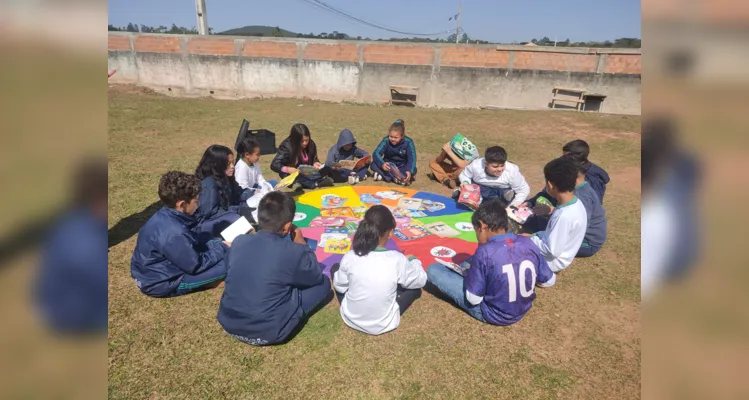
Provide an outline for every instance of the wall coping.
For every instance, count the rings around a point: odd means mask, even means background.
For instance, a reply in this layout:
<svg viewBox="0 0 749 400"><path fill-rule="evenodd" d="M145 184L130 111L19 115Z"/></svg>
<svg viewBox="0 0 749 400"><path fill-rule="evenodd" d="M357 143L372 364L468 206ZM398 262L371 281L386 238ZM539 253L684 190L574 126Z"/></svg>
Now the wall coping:
<svg viewBox="0 0 749 400"><path fill-rule="evenodd" d="M250 42L296 42L330 44L375 44L406 46L433 47L437 48L462 46L474 48L493 49L500 51L520 51L550 53L585 54L622 54L641 55L641 49L621 48L564 47L535 46L515 45L475 44L429 43L386 41L342 40L324 39L244 36L224 35L211 35L207 36L197 35L123 32L119 31L108 31L108 35L129 37L144 36L189 38L208 39L221 39L244 40Z"/></svg>

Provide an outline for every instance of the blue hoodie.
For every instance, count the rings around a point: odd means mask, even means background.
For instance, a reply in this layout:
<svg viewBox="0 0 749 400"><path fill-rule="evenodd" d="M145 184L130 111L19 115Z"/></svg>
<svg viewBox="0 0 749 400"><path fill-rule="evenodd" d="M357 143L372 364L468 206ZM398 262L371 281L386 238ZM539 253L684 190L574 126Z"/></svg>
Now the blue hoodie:
<svg viewBox="0 0 749 400"><path fill-rule="evenodd" d="M339 134L338 141L329 151L324 165L331 167L336 163L345 160L349 160L360 159L370 154L356 146L356 140L352 132L348 129L344 129ZM347 151L343 151L343 147L350 144L353 145L351 150Z"/></svg>
<svg viewBox="0 0 749 400"><path fill-rule="evenodd" d="M226 269L224 258L228 247L219 240L212 240L206 243L200 243L193 229L197 222L194 217L168 207L164 207L153 215L139 231L136 245L131 262L131 274L140 290L149 296L160 297L168 296L177 289L184 275L196 275L212 268Z"/></svg>
<svg viewBox="0 0 749 400"><path fill-rule="evenodd" d="M412 178L416 173L416 157L415 144L409 137L405 137L398 145L394 146L389 142L389 137L385 137L378 146L373 153L373 162L380 170L385 162L390 162L396 165L399 169L404 166L407 171L411 172Z"/></svg>
<svg viewBox="0 0 749 400"><path fill-rule="evenodd" d="M610 180L609 176L605 170L595 164L591 163L588 171L586 174L585 180L590 183L591 186L595 191L598 195L601 205L606 191L606 186Z"/></svg>
<svg viewBox="0 0 749 400"><path fill-rule="evenodd" d="M310 247L293 242L277 233L262 230L255 234L238 236L234 241L228 257L228 268L224 291L220 303L217 316L218 321L227 333L248 339L254 343L263 344L281 343L285 340L304 317L300 294L302 289L320 284L326 278L322 273L323 266L318 262L315 253Z"/></svg>

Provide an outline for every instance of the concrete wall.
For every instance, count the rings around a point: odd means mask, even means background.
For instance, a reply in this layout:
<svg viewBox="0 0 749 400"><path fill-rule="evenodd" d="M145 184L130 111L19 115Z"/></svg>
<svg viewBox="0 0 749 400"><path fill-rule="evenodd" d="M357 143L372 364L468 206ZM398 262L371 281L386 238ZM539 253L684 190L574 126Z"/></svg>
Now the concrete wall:
<svg viewBox="0 0 749 400"><path fill-rule="evenodd" d="M264 96L301 97L339 101L384 102L390 98L389 85L419 86L418 105L426 107L476 107L486 105L537 109L548 108L554 86L576 87L607 95L604 112L640 115L641 55L639 49L604 49L477 45L424 44L243 37L138 34L110 32L108 43L109 69L119 70L109 81L115 83L129 83L180 96L211 96L223 98L240 98Z"/></svg>

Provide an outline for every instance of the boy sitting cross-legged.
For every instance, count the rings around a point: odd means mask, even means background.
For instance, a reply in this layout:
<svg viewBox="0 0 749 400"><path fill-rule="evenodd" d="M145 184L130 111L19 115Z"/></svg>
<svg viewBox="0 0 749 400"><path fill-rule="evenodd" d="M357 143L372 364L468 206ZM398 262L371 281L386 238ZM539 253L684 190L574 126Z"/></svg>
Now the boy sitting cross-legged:
<svg viewBox="0 0 749 400"><path fill-rule="evenodd" d="M297 208L294 199L280 192L272 192L263 197L258 208L259 231L255 234L238 236L233 242L228 259L228 272L217 316L218 321L227 333L238 340L253 345L266 345L283 343L295 330L331 293L330 280L322 274L323 266L317 261L315 253L306 243L301 233L292 223Z"/></svg>
<svg viewBox="0 0 749 400"><path fill-rule="evenodd" d="M472 217L472 222L479 245L470 262L470 266L464 273L464 277L441 264L432 264L427 270L428 280L474 318L493 325L510 325L521 320L530 309L535 298L535 286L548 287L553 286L556 280L554 274L536 246L528 238L508 233L508 218L505 205L497 199L483 202Z"/></svg>
<svg viewBox="0 0 749 400"><path fill-rule="evenodd" d="M140 290L147 295L155 297L169 297L217 286L227 273L224 258L229 244L216 239L205 242L200 240L194 230L199 222L193 216L199 204L198 196L201 190L201 182L196 176L178 171L168 171L160 180L158 194L165 206L154 214L139 231L137 242L131 261L131 274Z"/></svg>
<svg viewBox="0 0 749 400"><path fill-rule="evenodd" d="M578 169L573 160L567 156L550 161L544 168L544 173L546 181L546 192L555 199L557 205L551 214L546 230L537 232L532 235L522 234L527 236L531 236L531 240L536 244L554 272L558 272L568 267L580 249L586 232L587 224L587 213L584 205L574 194L578 173Z"/></svg>
<svg viewBox="0 0 749 400"><path fill-rule="evenodd" d="M467 184L477 184L480 188L482 201L498 198L506 205L519 205L525 201L530 192L530 188L517 165L508 161L507 151L499 146L492 146L486 150L485 157L476 159L469 164L459 175L461 186ZM456 189L453 193L453 199L458 197L460 189Z"/></svg>

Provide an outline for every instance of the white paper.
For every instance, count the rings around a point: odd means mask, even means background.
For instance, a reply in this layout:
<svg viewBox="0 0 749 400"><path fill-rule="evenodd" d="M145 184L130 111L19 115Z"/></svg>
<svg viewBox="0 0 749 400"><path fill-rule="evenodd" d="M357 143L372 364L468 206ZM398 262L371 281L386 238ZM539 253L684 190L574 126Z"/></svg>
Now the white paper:
<svg viewBox="0 0 749 400"><path fill-rule="evenodd" d="M247 233L253 229L251 225L247 219L243 216L228 227L223 231L222 230L221 235L226 241L231 243L238 236Z"/></svg>

